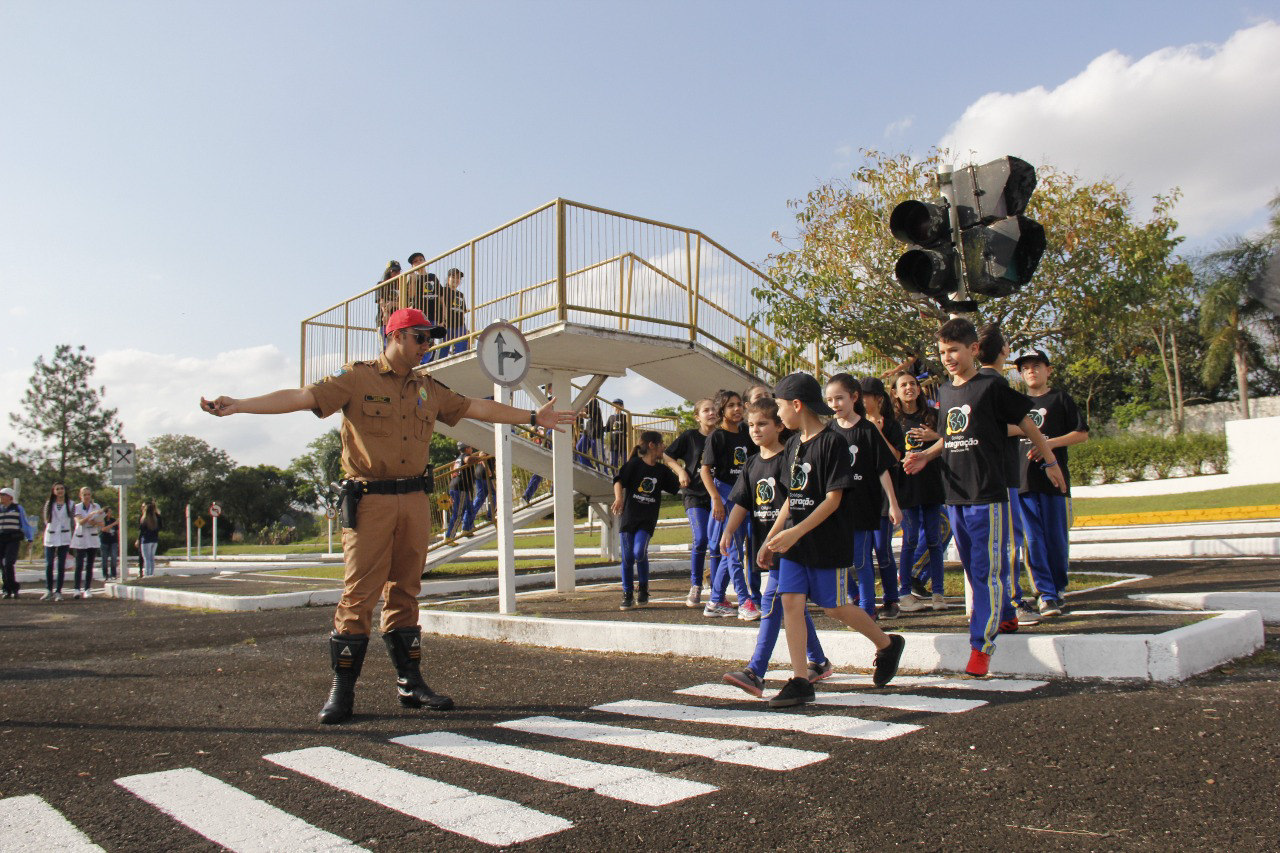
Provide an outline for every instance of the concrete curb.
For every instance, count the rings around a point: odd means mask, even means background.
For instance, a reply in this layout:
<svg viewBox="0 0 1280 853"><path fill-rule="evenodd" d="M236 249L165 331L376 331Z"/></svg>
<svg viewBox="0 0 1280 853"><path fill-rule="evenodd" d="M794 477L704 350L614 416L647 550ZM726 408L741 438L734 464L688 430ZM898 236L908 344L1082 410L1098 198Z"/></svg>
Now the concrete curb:
<svg viewBox="0 0 1280 853"><path fill-rule="evenodd" d="M1215 611L1238 610L1257 610L1265 624L1280 624L1280 592L1250 591L1234 592L1174 593L1134 594L1127 596L1133 600L1156 605L1182 609Z"/></svg>
<svg viewBox="0 0 1280 853"><path fill-rule="evenodd" d="M1116 635L1013 635L1001 637L990 667L993 675L1147 681L1178 681L1258 650L1265 642L1261 617L1256 611L1230 611L1198 624L1158 634ZM419 619L424 632L544 647L640 654L666 654L740 662L751 657L758 628L717 625L679 625L588 620L564 620L512 615L423 610ZM907 633L902 669L925 673L962 671L971 652L967 634ZM868 668L873 654L869 642L849 631L819 631L827 657L839 668ZM786 646L780 643L771 660L776 664L786 664Z"/></svg>

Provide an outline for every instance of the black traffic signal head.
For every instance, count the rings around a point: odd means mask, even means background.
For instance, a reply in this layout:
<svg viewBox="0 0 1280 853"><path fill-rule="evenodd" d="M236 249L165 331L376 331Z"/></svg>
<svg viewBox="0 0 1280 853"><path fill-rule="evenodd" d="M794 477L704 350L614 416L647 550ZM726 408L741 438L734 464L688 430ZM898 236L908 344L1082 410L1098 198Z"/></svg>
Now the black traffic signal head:
<svg viewBox="0 0 1280 853"><path fill-rule="evenodd" d="M961 232L965 272L969 288L975 293L990 296L1007 296L1029 282L1046 248L1045 230L1039 223L1020 215L1011 217Z"/></svg>
<svg viewBox="0 0 1280 853"><path fill-rule="evenodd" d="M952 178L960 229L965 230L979 224L985 224L1012 216L1018 216L1024 212L1036 186L1037 180L1034 167L1019 158L1007 156L979 166L967 165L953 172Z"/></svg>
<svg viewBox="0 0 1280 853"><path fill-rule="evenodd" d="M954 249L952 241L947 203L944 198L931 202L909 200L898 204L890 214L890 230L895 238L912 246L900 257L895 266L895 276L905 290L941 300L958 287Z"/></svg>

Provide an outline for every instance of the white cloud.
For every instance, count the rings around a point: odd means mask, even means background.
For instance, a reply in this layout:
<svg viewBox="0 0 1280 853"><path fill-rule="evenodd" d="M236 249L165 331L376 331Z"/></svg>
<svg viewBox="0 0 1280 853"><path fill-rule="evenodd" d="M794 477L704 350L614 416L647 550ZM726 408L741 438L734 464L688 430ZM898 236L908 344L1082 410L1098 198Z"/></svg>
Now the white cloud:
<svg viewBox="0 0 1280 853"><path fill-rule="evenodd" d="M989 93L971 104L939 142L965 161L972 150L978 162L1011 153L1035 163L1046 162L1091 178L1109 177L1130 189L1140 212L1151 196L1179 185L1185 195L1174 212L1186 235L1197 239L1230 233L1257 221L1261 210L1280 185L1272 170L1280 123L1280 24L1266 22L1238 31L1223 44L1163 48L1135 61L1114 51L1099 56L1080 73L1052 90L1039 87L1016 93Z"/></svg>
<svg viewBox="0 0 1280 853"><path fill-rule="evenodd" d="M890 123L885 127L883 136L886 138L899 135L912 127L914 123L914 115L909 115Z"/></svg>
<svg viewBox="0 0 1280 853"><path fill-rule="evenodd" d="M118 409L126 439L141 446L162 433L193 434L228 453L240 464L271 464L283 467L306 449L306 444L324 431L340 425L338 416L323 421L306 412L272 416L239 415L218 419L199 410L199 397L225 394L242 398L285 387L298 387L298 364L272 345L223 352L211 358L192 358L132 349L108 351L96 357L95 384L106 387L105 404ZM30 377L29 369L0 372L0 394L16 408ZM18 440L6 417L0 425L0 444Z"/></svg>
<svg viewBox="0 0 1280 853"><path fill-rule="evenodd" d="M11 317L19 318L27 316L28 310L25 306L19 305L14 305L8 309L8 315Z"/></svg>

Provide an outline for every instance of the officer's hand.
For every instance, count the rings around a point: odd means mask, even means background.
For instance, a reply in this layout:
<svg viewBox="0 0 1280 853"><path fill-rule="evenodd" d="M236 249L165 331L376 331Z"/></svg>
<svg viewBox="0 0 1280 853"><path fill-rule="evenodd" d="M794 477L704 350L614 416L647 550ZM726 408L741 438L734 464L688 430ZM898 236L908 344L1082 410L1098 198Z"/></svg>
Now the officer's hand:
<svg viewBox="0 0 1280 853"><path fill-rule="evenodd" d="M536 420L538 425L549 430L564 432L559 426L572 424L577 418L577 413L572 411L554 410L554 404L557 399L553 396L540 408L536 412Z"/></svg>
<svg viewBox="0 0 1280 853"><path fill-rule="evenodd" d="M208 413L220 417L237 413L239 411L238 406L238 400L225 396L220 396L212 400L207 400L202 397L200 403L201 409Z"/></svg>

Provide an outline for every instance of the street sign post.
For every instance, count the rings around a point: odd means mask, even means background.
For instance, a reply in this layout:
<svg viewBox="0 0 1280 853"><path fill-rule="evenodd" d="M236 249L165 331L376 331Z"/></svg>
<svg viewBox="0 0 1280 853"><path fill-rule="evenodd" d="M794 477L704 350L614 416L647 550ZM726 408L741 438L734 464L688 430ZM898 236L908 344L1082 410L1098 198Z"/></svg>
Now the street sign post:
<svg viewBox="0 0 1280 853"><path fill-rule="evenodd" d="M128 546L127 487L136 483L136 446L132 443L112 443L109 450L109 484L118 487L119 493L117 517L119 521L118 542L117 546L119 550L118 559L122 579L127 581L129 576ZM139 578L144 570L140 556L139 567Z"/></svg>
<svg viewBox="0 0 1280 853"><path fill-rule="evenodd" d="M331 505L327 505L326 511L328 534L328 540L327 553L333 553L333 539L332 535L333 531L333 522L337 514L337 508Z"/></svg>
<svg viewBox="0 0 1280 853"><path fill-rule="evenodd" d="M199 557L202 547L202 530L205 525L204 519L201 515L195 518L193 523L197 529L197 533L196 556Z"/></svg>
<svg viewBox="0 0 1280 853"><path fill-rule="evenodd" d="M516 613L514 563L514 549L512 475L512 429L510 424L494 424L496 514L499 592L499 612L505 614ZM486 327L479 336L477 343L478 360L482 370L494 383L494 399L508 406L512 400L512 388L524 380L530 368L530 350L528 342L517 328L505 322L497 322Z"/></svg>
<svg viewBox="0 0 1280 853"><path fill-rule="evenodd" d="M209 508L209 513L212 518L212 558L217 559L218 525L218 519L222 511L221 507L217 502L212 502Z"/></svg>

